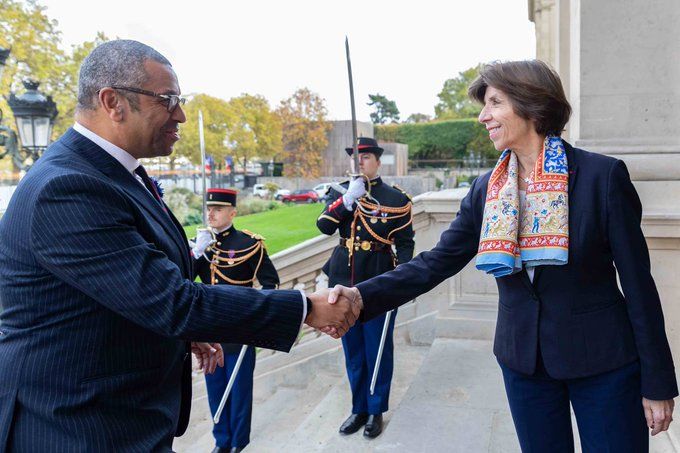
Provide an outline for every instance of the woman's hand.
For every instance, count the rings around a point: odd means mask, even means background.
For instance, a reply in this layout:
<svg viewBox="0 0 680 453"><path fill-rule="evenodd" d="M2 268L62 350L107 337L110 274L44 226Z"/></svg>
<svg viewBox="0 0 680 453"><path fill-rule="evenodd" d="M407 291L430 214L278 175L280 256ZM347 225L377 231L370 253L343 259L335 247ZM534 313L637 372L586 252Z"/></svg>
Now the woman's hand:
<svg viewBox="0 0 680 453"><path fill-rule="evenodd" d="M650 400L643 397L642 399L642 403L648 427L652 430L651 435L653 436L663 431L666 431L673 419L674 401L673 399L667 400Z"/></svg>

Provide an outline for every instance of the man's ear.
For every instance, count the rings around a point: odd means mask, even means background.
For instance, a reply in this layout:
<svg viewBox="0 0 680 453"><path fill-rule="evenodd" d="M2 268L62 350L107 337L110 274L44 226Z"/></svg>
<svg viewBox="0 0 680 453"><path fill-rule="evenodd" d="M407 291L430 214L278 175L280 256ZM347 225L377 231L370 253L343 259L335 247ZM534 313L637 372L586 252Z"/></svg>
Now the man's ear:
<svg viewBox="0 0 680 453"><path fill-rule="evenodd" d="M123 120L126 107L126 104L123 97L116 90L107 87L100 90L98 96L99 102L108 117L115 122L120 122Z"/></svg>

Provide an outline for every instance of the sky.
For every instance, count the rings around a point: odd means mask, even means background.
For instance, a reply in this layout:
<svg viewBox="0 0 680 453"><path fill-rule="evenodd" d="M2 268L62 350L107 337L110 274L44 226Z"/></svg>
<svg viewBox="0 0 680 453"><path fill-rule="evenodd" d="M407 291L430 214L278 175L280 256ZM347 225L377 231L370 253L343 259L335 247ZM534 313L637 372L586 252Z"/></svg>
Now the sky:
<svg viewBox="0 0 680 453"><path fill-rule="evenodd" d="M105 1L99 0L41 0L49 17L58 21L64 48L93 39L99 30L111 38L135 39L154 47L173 63L183 94L203 93L226 99L245 93L263 95L273 108L299 88L306 87L325 98L330 120L351 119L344 39L349 38L358 121L368 121L372 108L366 105L369 94L381 93L397 103L403 121L412 113L432 114L444 81L481 62L533 58L535 54L534 25L528 19L527 0L450 0L446 1L350 0L332 2L320 0L265 1L201 0L186 1L130 0Z"/></svg>

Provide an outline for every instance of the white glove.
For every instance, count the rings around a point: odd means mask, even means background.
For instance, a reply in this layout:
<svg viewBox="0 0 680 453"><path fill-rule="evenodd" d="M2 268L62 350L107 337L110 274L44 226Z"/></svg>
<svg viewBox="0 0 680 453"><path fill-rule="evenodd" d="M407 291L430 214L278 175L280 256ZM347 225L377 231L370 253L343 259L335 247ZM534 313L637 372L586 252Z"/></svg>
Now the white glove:
<svg viewBox="0 0 680 453"><path fill-rule="evenodd" d="M195 241L192 246L192 251L194 258L198 259L203 256L205 251L214 241L212 235L210 231L206 229L201 229L197 231L197 236Z"/></svg>
<svg viewBox="0 0 680 453"><path fill-rule="evenodd" d="M347 191L343 196L343 203L346 209L353 210L353 206L354 202L366 194L366 189L364 179L359 177L350 182Z"/></svg>

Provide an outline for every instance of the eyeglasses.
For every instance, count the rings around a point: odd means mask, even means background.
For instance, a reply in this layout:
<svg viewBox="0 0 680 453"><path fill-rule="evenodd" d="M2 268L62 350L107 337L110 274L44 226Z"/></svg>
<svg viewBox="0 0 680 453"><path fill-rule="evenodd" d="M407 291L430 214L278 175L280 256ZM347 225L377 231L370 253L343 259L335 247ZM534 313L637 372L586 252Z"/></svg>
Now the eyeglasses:
<svg viewBox="0 0 680 453"><path fill-rule="evenodd" d="M160 94L150 91L136 88L119 86L111 86L110 88L127 91L149 96L158 98L162 100L161 102L166 105L167 110L170 114L174 112L178 105L184 105L188 99L182 97L178 95L170 94Z"/></svg>

